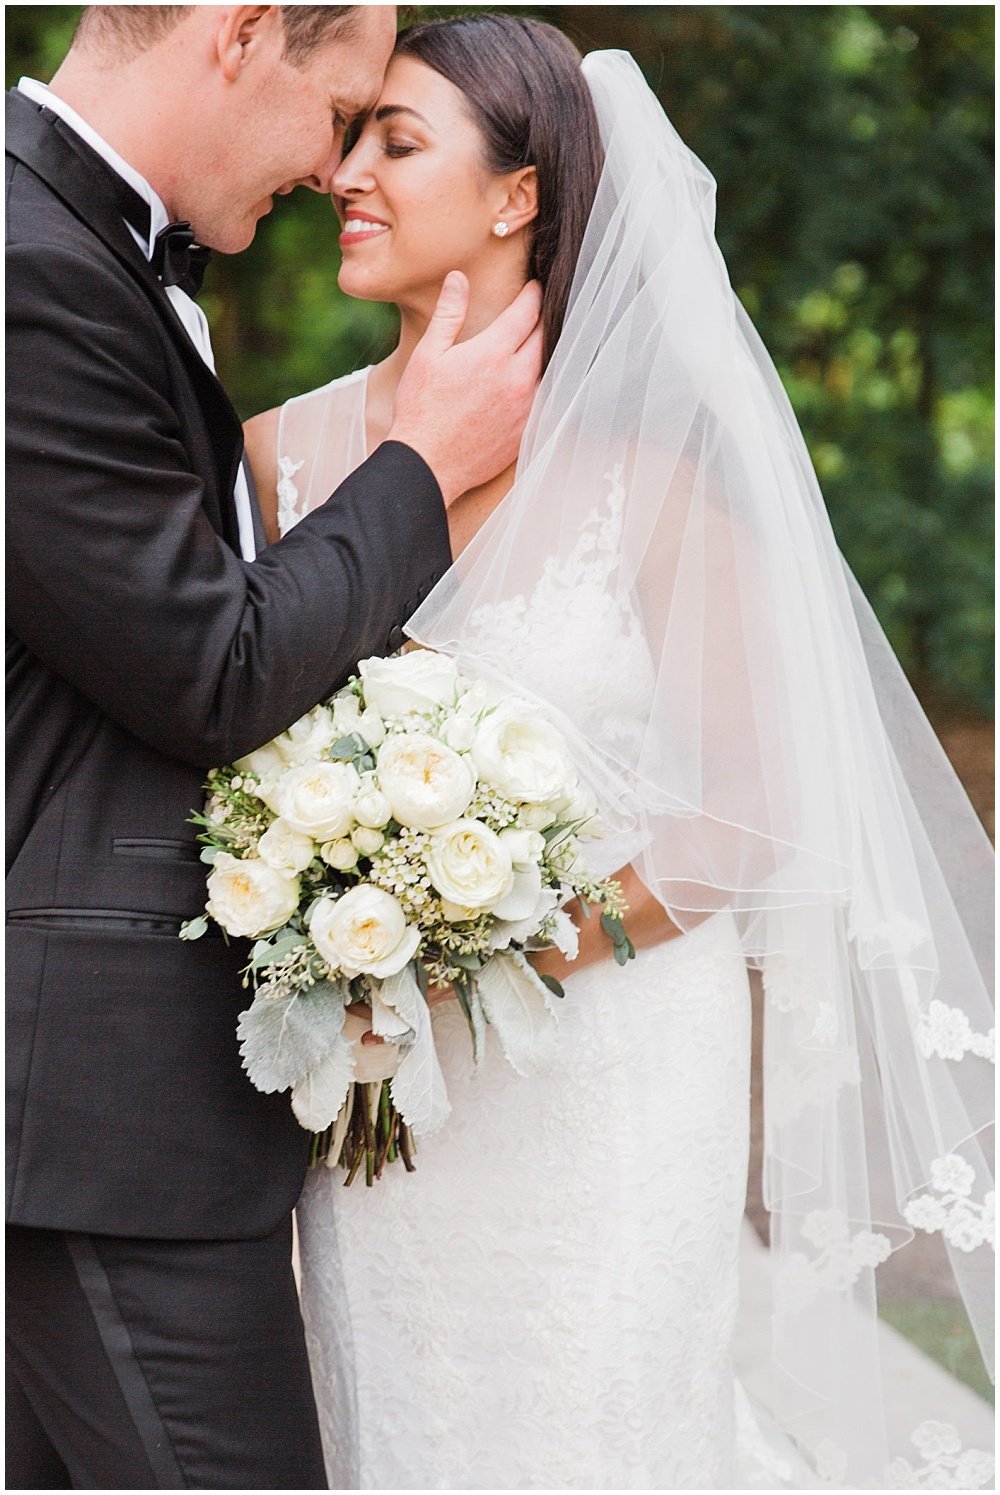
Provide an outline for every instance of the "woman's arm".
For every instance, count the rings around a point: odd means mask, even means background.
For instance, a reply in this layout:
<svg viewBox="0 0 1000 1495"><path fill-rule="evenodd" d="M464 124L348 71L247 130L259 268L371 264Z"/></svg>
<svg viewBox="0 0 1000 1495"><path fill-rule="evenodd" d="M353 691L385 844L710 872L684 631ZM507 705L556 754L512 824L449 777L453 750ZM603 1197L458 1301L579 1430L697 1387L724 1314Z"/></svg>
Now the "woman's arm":
<svg viewBox="0 0 1000 1495"><path fill-rule="evenodd" d="M628 908L623 920L627 935L637 950L653 946L683 934L667 915L658 899L650 891L630 864L616 873L615 878L621 885ZM579 953L576 959L569 961L555 948L531 955L531 963L539 974L549 975L562 982L576 972L599 961L611 959L611 943L601 927L600 918L596 910L591 909L589 919L581 910L577 899L565 907L580 932Z"/></svg>
<svg viewBox="0 0 1000 1495"><path fill-rule="evenodd" d="M261 413L244 423L245 452L251 466L267 542L273 545L280 537L278 522L277 474L277 443L280 408L276 407Z"/></svg>

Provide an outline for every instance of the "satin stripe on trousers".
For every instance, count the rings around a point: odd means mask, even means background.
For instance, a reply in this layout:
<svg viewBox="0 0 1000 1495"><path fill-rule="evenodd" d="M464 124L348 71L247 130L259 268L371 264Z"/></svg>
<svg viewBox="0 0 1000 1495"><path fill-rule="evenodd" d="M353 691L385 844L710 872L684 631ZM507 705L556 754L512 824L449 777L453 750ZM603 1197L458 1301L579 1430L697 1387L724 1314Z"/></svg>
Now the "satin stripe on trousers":
<svg viewBox="0 0 1000 1495"><path fill-rule="evenodd" d="M291 1262L291 1221L261 1241L147 1241L7 1227L7 1489L324 1489L326 1480Z"/></svg>

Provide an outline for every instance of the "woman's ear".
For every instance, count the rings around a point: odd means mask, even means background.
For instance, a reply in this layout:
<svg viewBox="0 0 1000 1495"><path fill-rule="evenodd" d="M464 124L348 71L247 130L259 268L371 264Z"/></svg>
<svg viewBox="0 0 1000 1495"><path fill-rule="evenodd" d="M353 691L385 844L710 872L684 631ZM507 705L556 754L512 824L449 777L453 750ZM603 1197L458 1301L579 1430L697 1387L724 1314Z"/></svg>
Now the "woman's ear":
<svg viewBox="0 0 1000 1495"><path fill-rule="evenodd" d="M506 176L503 180L507 190L505 198L495 215L498 220L507 223L510 233L522 228L537 218L538 209L538 196L537 173L534 166L528 166Z"/></svg>

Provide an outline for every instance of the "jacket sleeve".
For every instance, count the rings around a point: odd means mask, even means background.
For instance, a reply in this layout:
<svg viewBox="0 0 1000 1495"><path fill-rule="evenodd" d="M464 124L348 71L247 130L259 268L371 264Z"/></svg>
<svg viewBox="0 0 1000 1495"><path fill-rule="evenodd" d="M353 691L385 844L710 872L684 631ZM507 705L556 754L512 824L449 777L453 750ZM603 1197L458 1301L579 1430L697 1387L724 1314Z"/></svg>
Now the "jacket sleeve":
<svg viewBox="0 0 1000 1495"><path fill-rule="evenodd" d="M359 658L399 647L402 624L451 563L446 516L438 484L422 459L405 445L385 442L323 505L251 565L244 562L218 537L203 509L203 483L193 471L170 395L171 372L141 289L69 245L8 248L7 580L9 625L30 651L119 724L163 751L203 767L227 761L268 739L337 687Z"/></svg>

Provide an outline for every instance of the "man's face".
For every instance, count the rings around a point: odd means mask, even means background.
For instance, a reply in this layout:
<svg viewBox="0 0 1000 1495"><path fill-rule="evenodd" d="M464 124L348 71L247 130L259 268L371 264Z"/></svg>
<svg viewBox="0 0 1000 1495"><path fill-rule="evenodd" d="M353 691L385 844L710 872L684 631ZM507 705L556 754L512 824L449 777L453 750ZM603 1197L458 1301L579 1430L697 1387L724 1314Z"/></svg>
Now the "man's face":
<svg viewBox="0 0 1000 1495"><path fill-rule="evenodd" d="M219 88L212 113L216 127L181 202L175 204L176 213L192 222L200 241L228 254L244 249L253 239L258 221L272 209L274 197L301 185L329 194L332 175L341 160L344 132L353 118L374 106L395 40L395 6L366 6L355 8L349 28L336 32L296 67L283 57L284 36L279 7L271 8L245 42L239 74Z"/></svg>

